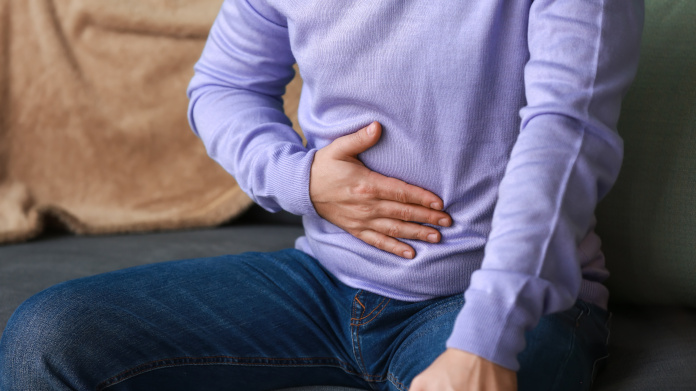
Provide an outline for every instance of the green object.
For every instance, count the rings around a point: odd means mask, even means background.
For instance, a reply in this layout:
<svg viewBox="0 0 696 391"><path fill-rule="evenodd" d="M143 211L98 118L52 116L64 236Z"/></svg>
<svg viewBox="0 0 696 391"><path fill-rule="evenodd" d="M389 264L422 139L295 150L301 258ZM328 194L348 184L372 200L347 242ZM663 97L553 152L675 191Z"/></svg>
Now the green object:
<svg viewBox="0 0 696 391"><path fill-rule="evenodd" d="M598 208L598 232L603 240L603 247L612 276L607 282L614 302L644 304L669 304L696 307L696 0L647 0L645 26L638 75L624 102L618 129L625 142L625 160L618 180L614 188Z"/></svg>

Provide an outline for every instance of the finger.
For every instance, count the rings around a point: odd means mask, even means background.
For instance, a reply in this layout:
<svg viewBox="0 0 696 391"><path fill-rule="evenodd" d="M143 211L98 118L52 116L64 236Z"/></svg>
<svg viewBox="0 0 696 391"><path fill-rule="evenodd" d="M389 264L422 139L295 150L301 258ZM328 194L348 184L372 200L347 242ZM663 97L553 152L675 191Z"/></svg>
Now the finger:
<svg viewBox="0 0 696 391"><path fill-rule="evenodd" d="M398 179L385 176L376 172L371 171L367 180L371 182L371 188L375 193L375 197L379 199L395 201L404 204L413 204L420 205L424 207L436 210L443 210L443 202L438 196L431 192L417 186L411 185Z"/></svg>
<svg viewBox="0 0 696 391"><path fill-rule="evenodd" d="M433 228L413 223L409 223L397 220L384 218L382 219L376 219L371 222L370 227L375 231L393 238L410 239L423 241L433 243L437 243L441 240L441 236L440 232Z"/></svg>
<svg viewBox="0 0 696 391"><path fill-rule="evenodd" d="M386 201L382 200L375 208L372 216L379 217L384 217L408 222L412 222L435 225L446 227L451 226L452 220L450 216L444 212L431 209L418 205L410 204L406 204L394 201Z"/></svg>
<svg viewBox="0 0 696 391"><path fill-rule="evenodd" d="M381 125L377 122L372 122L372 123L354 133L335 139L330 145L334 157L340 159L350 157L357 157L358 154L364 152L377 143L381 135Z"/></svg>
<svg viewBox="0 0 696 391"><path fill-rule="evenodd" d="M368 244L379 249L393 254L403 258L412 259L415 255L414 249L410 246L393 238L378 232L371 230L364 230L355 234L354 236Z"/></svg>

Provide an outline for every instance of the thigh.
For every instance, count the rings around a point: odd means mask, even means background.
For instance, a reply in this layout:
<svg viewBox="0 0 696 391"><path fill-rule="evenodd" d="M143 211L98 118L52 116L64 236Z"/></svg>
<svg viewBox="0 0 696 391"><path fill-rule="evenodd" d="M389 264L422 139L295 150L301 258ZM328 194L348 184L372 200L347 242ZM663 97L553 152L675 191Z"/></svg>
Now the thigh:
<svg viewBox="0 0 696 391"><path fill-rule="evenodd" d="M388 370L388 381L386 385L389 390L404 391L408 389L413 378L424 370L441 354L446 350L446 342L452 331L455 320L464 303L464 295L455 295L450 297L432 300L423 304L427 305L417 304L420 308L414 312L407 324L396 338L397 342Z"/></svg>
<svg viewBox="0 0 696 391"><path fill-rule="evenodd" d="M61 284L37 295L21 306L11 319L0 343L0 380L5 389L12 390L11 381L33 381L34 389L189 390L243 389L247 390L280 388L303 384L331 383L360 386L348 373L354 371L344 342L349 340L341 326L343 296L350 302L354 291L333 278L320 267L315 260L296 250L287 250L276 253L256 253L147 265Z"/></svg>
<svg viewBox="0 0 696 391"><path fill-rule="evenodd" d="M589 390L596 367L596 363L607 356L606 343L608 336L606 312L597 307L579 301L570 309L560 313L544 316L533 330L526 334L526 348L518 357L521 367L518 373L518 391L532 391L555 390L562 391ZM464 304L463 294L435 301L423 310L415 314L410 324L403 333L404 337L395 351L389 369L389 389L401 391L407 390L412 379L430 365L446 348L446 342L452 330L456 317Z"/></svg>
<svg viewBox="0 0 696 391"><path fill-rule="evenodd" d="M518 357L521 366L518 372L519 391L532 390L538 391L551 390L575 391L590 390L599 363L607 357L607 342L609 334L607 312L599 307L578 300L571 309L543 317L535 328L526 334L527 347Z"/></svg>

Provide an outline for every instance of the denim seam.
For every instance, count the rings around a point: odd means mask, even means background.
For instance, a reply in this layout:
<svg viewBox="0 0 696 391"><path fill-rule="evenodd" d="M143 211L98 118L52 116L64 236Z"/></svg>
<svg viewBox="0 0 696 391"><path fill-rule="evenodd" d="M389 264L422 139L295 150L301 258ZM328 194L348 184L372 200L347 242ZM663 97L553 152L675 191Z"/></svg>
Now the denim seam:
<svg viewBox="0 0 696 391"><path fill-rule="evenodd" d="M363 323L355 323L356 326L360 326L368 324L376 319L379 315L387 306L391 299L389 299L382 307L381 305L381 309L369 320ZM361 320L367 318L367 316L364 317L357 320ZM378 308L377 306L375 309Z"/></svg>
<svg viewBox="0 0 696 391"><path fill-rule="evenodd" d="M365 307L360 301L358 297L362 291L360 290L354 295L354 300L352 304L351 323L351 328L354 328L355 333L353 337L353 353L355 358L358 365L358 369L361 371L361 375L366 375L367 373L361 349L359 338L359 326L353 324L352 319L356 318L355 314L356 312L356 307L355 302L359 303L363 310L361 314L365 312Z"/></svg>
<svg viewBox="0 0 696 391"><path fill-rule="evenodd" d="M610 356L608 349L611 334L610 325L612 317L612 313L610 311L605 322L604 321L604 326L607 332L607 336L605 340L605 344L606 354L603 356L598 358L593 362L592 369L591 380L591 384L594 384L594 381L597 375L598 367L597 369L597 364L602 361L607 360Z"/></svg>
<svg viewBox="0 0 696 391"><path fill-rule="evenodd" d="M351 320L359 321L364 319L368 317L378 308L383 304L386 299L387 298L382 298L382 299L378 305L369 313L368 314L363 316L362 313L360 318L356 318L352 317ZM356 300L363 308L363 310L366 310L365 306L362 304L356 296Z"/></svg>
<svg viewBox="0 0 696 391"><path fill-rule="evenodd" d="M349 364L339 359L332 357L283 358L252 357L219 356L185 357L178 357L155 360L145 363L124 371L98 384L96 390L100 391L144 373L164 368L168 368L184 366L217 365L266 366L292 367L315 366L330 366L342 369L346 372L354 375L361 376L361 374L352 370ZM281 361L301 361L294 363L284 363Z"/></svg>
<svg viewBox="0 0 696 391"><path fill-rule="evenodd" d="M355 325L356 335L356 342L360 356L360 362L359 364L362 368L362 376L363 380L367 381L371 388L377 390L373 384L374 383L383 381L383 376L370 374L367 370L367 366L365 364L362 352L362 349L359 338L359 331L360 325Z"/></svg>
<svg viewBox="0 0 696 391"><path fill-rule="evenodd" d="M395 387L401 391L405 391L409 390L409 387L398 381L398 379L395 375L390 372L389 371L387 378Z"/></svg>
<svg viewBox="0 0 696 391"><path fill-rule="evenodd" d="M597 367L598 363L599 363L609 358L609 353L607 353L607 354L603 356L598 358L593 362L592 369L591 378L590 376L591 385L593 384L597 374L598 369Z"/></svg>
<svg viewBox="0 0 696 391"><path fill-rule="evenodd" d="M355 299L358 303L363 309L363 311L367 309L366 308L364 304L360 301L356 293ZM353 318L354 317L351 317L351 321Z"/></svg>
<svg viewBox="0 0 696 391"><path fill-rule="evenodd" d="M381 382L385 381L386 377L385 375L376 375L368 373L365 364L359 337L359 328L360 324L353 323L352 320L357 319L363 319L367 316L362 316L366 309L365 305L359 300L359 294L363 291L358 291L355 296L351 312L351 328L353 328L355 332L353 339L353 353L361 373L356 374L373 387L372 383ZM356 310L355 301L359 304L362 309L362 313L360 314L360 318L356 318Z"/></svg>

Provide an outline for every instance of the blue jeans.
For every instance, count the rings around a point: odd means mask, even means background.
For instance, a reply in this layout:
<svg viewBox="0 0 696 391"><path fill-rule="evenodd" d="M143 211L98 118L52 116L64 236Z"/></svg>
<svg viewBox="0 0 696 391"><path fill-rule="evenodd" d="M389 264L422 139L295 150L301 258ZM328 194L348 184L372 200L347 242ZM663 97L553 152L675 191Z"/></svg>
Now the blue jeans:
<svg viewBox="0 0 696 391"><path fill-rule="evenodd" d="M0 390L269 390L302 385L341 385L372 390L407 390L411 380L445 350L445 342L463 302L463 294L420 302L403 302L346 286L324 270L316 260L297 250L286 250L274 253L255 253L162 263L137 267L59 284L30 298L14 313L0 342ZM518 375L520 390L589 390L597 362L606 356L607 312L578 300L576 306L562 313L546 316L527 336L528 347L519 357L522 365Z"/></svg>

